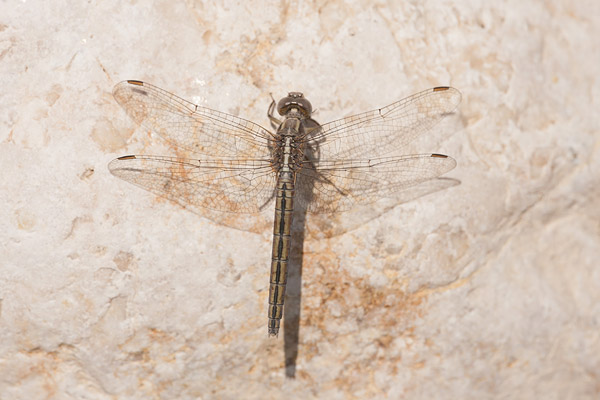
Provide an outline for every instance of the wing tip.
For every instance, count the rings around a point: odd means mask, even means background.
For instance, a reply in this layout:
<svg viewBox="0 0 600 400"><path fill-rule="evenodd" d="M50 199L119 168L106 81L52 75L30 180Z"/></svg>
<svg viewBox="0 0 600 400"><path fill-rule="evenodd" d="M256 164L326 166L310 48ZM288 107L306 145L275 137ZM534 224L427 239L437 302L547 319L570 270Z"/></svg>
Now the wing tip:
<svg viewBox="0 0 600 400"><path fill-rule="evenodd" d="M144 86L144 82L137 80L126 80L125 82L128 84L139 86Z"/></svg>
<svg viewBox="0 0 600 400"><path fill-rule="evenodd" d="M118 176L118 171L124 167L127 163L123 163L123 161L138 159L135 155L125 155L127 156L122 156L115 159L109 162L108 167L109 171L113 174Z"/></svg>
<svg viewBox="0 0 600 400"><path fill-rule="evenodd" d="M448 110L448 112L453 112L460 103L462 99L462 93L457 89L453 87L449 86L439 86L432 89L431 88L431 92L435 93L436 92L448 92L444 96L448 98L450 103L453 105Z"/></svg>
<svg viewBox="0 0 600 400"><path fill-rule="evenodd" d="M116 160L123 160L136 159L136 156L134 155L125 155L127 156L122 156L117 158Z"/></svg>
<svg viewBox="0 0 600 400"><path fill-rule="evenodd" d="M460 93L460 91L454 87L450 86L438 86L431 89L429 89L433 92L443 92L447 91L453 93Z"/></svg>
<svg viewBox="0 0 600 400"><path fill-rule="evenodd" d="M143 81L135 80L125 80L116 84L113 89L113 96L117 96L119 91L126 88L133 86L138 87L142 87L146 85Z"/></svg>
<svg viewBox="0 0 600 400"><path fill-rule="evenodd" d="M455 159L447 155L436 153L431 153L430 156L432 158L438 158L445 161L443 161L443 165L446 165L446 169L444 173L448 172L456 167L457 163Z"/></svg>
<svg viewBox="0 0 600 400"><path fill-rule="evenodd" d="M431 153L430 156L432 158L437 158L441 159L440 162L442 162L447 166L447 170L444 173L449 171L455 168L457 164L456 160L453 158L447 155L436 153Z"/></svg>
<svg viewBox="0 0 600 400"><path fill-rule="evenodd" d="M137 86L138 87L148 85L143 82L144 81L134 80L123 80L116 84L114 88L117 89L123 87L133 86Z"/></svg>

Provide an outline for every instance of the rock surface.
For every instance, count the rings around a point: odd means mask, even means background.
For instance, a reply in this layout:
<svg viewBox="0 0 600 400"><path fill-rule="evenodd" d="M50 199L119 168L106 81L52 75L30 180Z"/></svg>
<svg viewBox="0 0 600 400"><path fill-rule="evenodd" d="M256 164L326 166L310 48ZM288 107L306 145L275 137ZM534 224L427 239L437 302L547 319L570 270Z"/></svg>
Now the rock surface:
<svg viewBox="0 0 600 400"><path fill-rule="evenodd" d="M113 2L1 2L0 7L0 172L2 181L0 223L0 397L8 399L266 399L274 398L331 399L533 398L590 399L600 398L600 115L600 4L592 1L424 2L198 2ZM133 123L111 97L112 86L124 79L142 79L198 103L269 126L265 113L271 97L302 90L318 110L315 118L322 122L381 107L420 90L445 84L459 88L464 96L458 113L406 150L407 154L433 152L453 155L459 166L448 175L462 184L394 207L373 208L361 224L340 218L297 218L294 262L303 268L291 273L284 330L277 339L267 338L266 317L272 210L249 221L234 214L228 224L217 224L111 176L106 166L111 159L126 154L167 154L169 150L158 138Z"/></svg>

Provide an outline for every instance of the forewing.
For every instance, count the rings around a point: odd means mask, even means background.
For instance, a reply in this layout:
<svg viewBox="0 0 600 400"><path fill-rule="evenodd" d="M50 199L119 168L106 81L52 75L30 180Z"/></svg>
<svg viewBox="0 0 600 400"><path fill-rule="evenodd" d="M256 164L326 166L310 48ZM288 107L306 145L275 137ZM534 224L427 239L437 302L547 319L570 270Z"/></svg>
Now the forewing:
<svg viewBox="0 0 600 400"><path fill-rule="evenodd" d="M319 159L324 161L372 158L395 154L410 142L429 130L445 116L453 112L461 101L461 94L457 89L450 87L438 87L420 92L383 108L348 117L322 125L320 131L308 141L311 146L319 149Z"/></svg>
<svg viewBox="0 0 600 400"><path fill-rule="evenodd" d="M256 213L271 199L275 185L275 175L268 160L226 160L208 161L158 156L135 156L120 157L110 162L109 167L111 173L118 177L193 210L209 209L219 211L241 213Z"/></svg>
<svg viewBox="0 0 600 400"><path fill-rule="evenodd" d="M173 145L187 150L202 159L223 158L252 159L269 158L268 142L271 134L263 128L251 122L228 114L193 104L175 95L150 84L139 81L129 80L121 82L114 87L113 95L117 101L134 121L151 130Z"/></svg>
<svg viewBox="0 0 600 400"><path fill-rule="evenodd" d="M347 211L355 206L373 203L380 199L393 197L405 189L435 178L453 169L456 165L456 161L448 156L437 154L426 154L395 157L389 157L366 160L344 160L320 161L317 169L313 163L306 161L304 166L297 174L298 202L310 212L317 213L330 213Z"/></svg>

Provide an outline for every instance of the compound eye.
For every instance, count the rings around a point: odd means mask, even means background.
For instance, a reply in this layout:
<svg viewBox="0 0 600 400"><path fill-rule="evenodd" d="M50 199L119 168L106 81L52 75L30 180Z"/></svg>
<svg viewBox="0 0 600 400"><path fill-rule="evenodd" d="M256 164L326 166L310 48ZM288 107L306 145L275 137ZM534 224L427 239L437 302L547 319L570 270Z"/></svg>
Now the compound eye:
<svg viewBox="0 0 600 400"><path fill-rule="evenodd" d="M303 97L302 93L296 92L290 92L287 97L282 98L278 103L277 106L278 113L283 116L292 108L296 108L306 117L310 117L312 110L312 106L308 100Z"/></svg>

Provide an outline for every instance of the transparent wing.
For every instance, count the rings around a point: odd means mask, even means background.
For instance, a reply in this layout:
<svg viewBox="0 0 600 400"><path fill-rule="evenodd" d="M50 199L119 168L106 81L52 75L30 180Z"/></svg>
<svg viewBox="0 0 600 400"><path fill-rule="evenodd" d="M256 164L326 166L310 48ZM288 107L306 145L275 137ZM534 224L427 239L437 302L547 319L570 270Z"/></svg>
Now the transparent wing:
<svg viewBox="0 0 600 400"><path fill-rule="evenodd" d="M134 121L151 130L173 145L189 151L203 159L224 158L251 159L258 159L269 158L268 140L273 136L266 130L258 125L246 120L224 113L190 103L171 93L144 82L131 80L118 83L113 90L113 95L116 100Z"/></svg>
<svg viewBox="0 0 600 400"><path fill-rule="evenodd" d="M124 156L111 162L108 166L114 175L191 209L207 209L232 212L258 212L272 197L276 179L271 159L270 145L273 138L269 132L254 123L223 113L195 105L159 88L140 81L124 81L114 87L114 97L134 120L161 136L173 145L199 155L196 159L147 156ZM389 156L430 128L444 116L452 111L460 101L460 94L456 89L441 87L422 92L383 108L326 124L314 130L307 147L307 159L299 173L297 181L300 188L309 189L299 192L299 200L310 212L327 212L346 211L356 204L368 204L382 197L391 197L397 192L436 177L452 169L456 163L451 158L435 154L412 156Z"/></svg>
<svg viewBox="0 0 600 400"><path fill-rule="evenodd" d="M331 237L339 235L357 228L382 215L399 204L404 203L459 185L460 181L449 178L440 177L428 180L422 183L406 188L394 193L392 198L383 198L375 204L369 204L354 206L346 212L340 213L312 213L310 219L311 223L305 226L309 235L315 237Z"/></svg>
<svg viewBox="0 0 600 400"><path fill-rule="evenodd" d="M309 144L318 149L319 157L315 162L320 169L320 160L331 161L350 159L378 158L383 156L395 154L410 142L429 130L445 116L454 111L460 102L461 96L459 91L451 87L437 87L420 92L383 108L348 117L322 125L320 131L309 139Z"/></svg>
<svg viewBox="0 0 600 400"><path fill-rule="evenodd" d="M348 211L356 205L370 204L382 198L390 198L408 188L438 177L454 168L456 164L455 160L447 156L439 154L426 154L395 157L389 157L366 160L320 160L317 166L307 160L304 167L299 170L297 178L298 192L298 202L310 212L317 213L330 213Z"/></svg>
<svg viewBox="0 0 600 400"><path fill-rule="evenodd" d="M109 163L109 169L115 176L175 202L187 208L201 212L205 209L220 211L242 213L256 213L271 199L276 182L276 178L269 160L250 159L205 161L201 160L159 156L132 156L118 157Z"/></svg>

